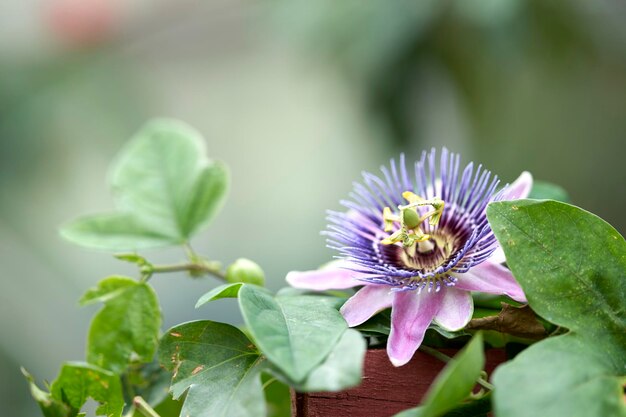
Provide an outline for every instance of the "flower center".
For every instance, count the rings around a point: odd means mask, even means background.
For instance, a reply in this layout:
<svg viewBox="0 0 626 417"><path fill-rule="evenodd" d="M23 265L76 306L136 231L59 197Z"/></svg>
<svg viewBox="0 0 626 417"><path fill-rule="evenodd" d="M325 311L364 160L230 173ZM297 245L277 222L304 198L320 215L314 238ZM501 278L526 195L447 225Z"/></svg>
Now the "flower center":
<svg viewBox="0 0 626 417"><path fill-rule="evenodd" d="M433 229L440 221L445 204L440 198L425 199L409 191L405 191L402 195L408 201L408 205L398 205L398 212L393 213L389 207L385 207L383 211L384 230L392 233L380 241L381 246L381 253L385 259L395 259L394 263L399 261L406 267L429 275L425 278L419 274L411 278L403 278L398 284L411 286L420 291L427 286L429 292L433 289L438 292L441 285L454 285L454 279L447 274L437 274L435 271L449 259L458 248L457 238L441 229ZM424 232L423 225L427 220L430 227L429 233ZM425 210L429 206L433 209Z"/></svg>
<svg viewBox="0 0 626 417"><path fill-rule="evenodd" d="M424 233L421 226L428 219L430 226L436 226L441 218L445 202L437 197L427 200L409 191L405 191L402 195L410 204L398 206L399 214L394 214L389 207L385 207L383 211L384 231L389 232L393 230L395 225L399 223L398 229L387 237L380 241L382 245L391 245L397 243L401 243L407 255L414 257L416 252L423 253L427 253L433 250L433 244L436 242L431 242L431 235ZM427 206L431 206L432 210L420 215L418 208Z"/></svg>

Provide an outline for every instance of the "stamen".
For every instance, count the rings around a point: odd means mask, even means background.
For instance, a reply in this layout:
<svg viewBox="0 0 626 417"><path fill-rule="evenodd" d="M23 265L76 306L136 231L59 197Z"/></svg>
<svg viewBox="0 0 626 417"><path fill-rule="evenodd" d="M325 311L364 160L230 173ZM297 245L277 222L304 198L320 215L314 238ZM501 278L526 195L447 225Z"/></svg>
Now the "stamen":
<svg viewBox="0 0 626 417"><path fill-rule="evenodd" d="M449 275L437 275L426 278L422 278L417 276L412 278L411 281L405 281L404 284L408 287L412 287L419 295L424 288L429 293L434 291L435 293L440 292L443 287L450 287L455 285L457 279Z"/></svg>
<svg viewBox="0 0 626 417"><path fill-rule="evenodd" d="M437 225L441 217L445 203L440 198L435 197L429 200L423 198L409 191L405 191L402 195L409 203L408 205L399 205L400 215L394 215L389 207L384 207L383 212L384 232L391 232L396 222L400 222L400 228L389 236L381 240L381 244L386 245L391 245L400 241L411 257L415 255L415 244L419 244L417 250L423 253L433 249L426 246L425 249L419 247L420 243L424 242L428 242L431 236L424 233L420 226L425 221L429 218L429 224L433 226ZM417 207L429 205L434 209L420 216L417 210Z"/></svg>

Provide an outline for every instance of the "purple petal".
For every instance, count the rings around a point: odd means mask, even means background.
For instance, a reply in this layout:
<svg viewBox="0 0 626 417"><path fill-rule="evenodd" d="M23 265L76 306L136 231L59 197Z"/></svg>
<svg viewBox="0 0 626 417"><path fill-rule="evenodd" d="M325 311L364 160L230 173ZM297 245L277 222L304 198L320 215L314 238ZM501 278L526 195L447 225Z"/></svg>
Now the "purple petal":
<svg viewBox="0 0 626 417"><path fill-rule="evenodd" d="M358 279L362 274L340 267L331 267L333 268L301 272L297 271L292 271L287 274L286 281L295 288L306 289L321 291L335 289L345 289L357 286L364 285L364 282Z"/></svg>
<svg viewBox="0 0 626 417"><path fill-rule="evenodd" d="M472 316L474 308L471 294L467 291L452 287L446 289L441 306L434 318L435 322L445 329L451 331L456 331L466 326Z"/></svg>
<svg viewBox="0 0 626 417"><path fill-rule="evenodd" d="M513 276L509 269L501 265L493 263L489 259L475 266L465 273L455 275L458 280L455 285L456 289L471 291L476 291L493 294L504 294L519 302L526 302L526 298L521 288Z"/></svg>
<svg viewBox="0 0 626 417"><path fill-rule="evenodd" d="M504 200L510 200L526 198L529 194L531 190L533 182L532 176L529 172L525 171L512 183L508 186L505 192Z"/></svg>
<svg viewBox="0 0 626 417"><path fill-rule="evenodd" d="M445 288L438 292L428 292L424 291L420 294L414 291L395 292L392 306L391 329L387 345L387 352L390 360L394 366L401 366L407 363L421 344L427 329L438 311L447 288Z"/></svg>
<svg viewBox="0 0 626 417"><path fill-rule="evenodd" d="M350 327L356 326L363 323L375 314L387 308L391 307L393 298L390 287L385 285L368 285L361 289L354 295L341 307L340 311Z"/></svg>

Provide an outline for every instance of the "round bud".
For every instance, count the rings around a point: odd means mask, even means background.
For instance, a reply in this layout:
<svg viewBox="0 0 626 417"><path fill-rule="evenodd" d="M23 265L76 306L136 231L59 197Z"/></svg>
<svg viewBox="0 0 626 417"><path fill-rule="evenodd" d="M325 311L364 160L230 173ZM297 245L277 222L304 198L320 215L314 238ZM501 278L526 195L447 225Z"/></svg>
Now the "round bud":
<svg viewBox="0 0 626 417"><path fill-rule="evenodd" d="M226 269L226 282L233 283L239 282L253 284L261 286L264 286L265 282L265 274L258 264L246 258L239 258Z"/></svg>

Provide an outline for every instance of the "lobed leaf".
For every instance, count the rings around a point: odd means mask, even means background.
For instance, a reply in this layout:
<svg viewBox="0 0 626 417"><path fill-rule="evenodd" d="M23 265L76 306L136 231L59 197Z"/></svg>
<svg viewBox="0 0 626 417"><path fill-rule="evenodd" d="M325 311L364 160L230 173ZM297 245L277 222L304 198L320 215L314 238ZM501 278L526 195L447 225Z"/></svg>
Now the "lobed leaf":
<svg viewBox="0 0 626 417"><path fill-rule="evenodd" d="M183 243L211 220L224 203L229 181L225 165L207 158L204 140L199 133L184 123L173 120L157 119L145 125L119 154L110 172L109 180L117 205L118 212L80 218L63 226L61 230L62 236L74 243L89 247L107 250L135 250Z"/></svg>
<svg viewBox="0 0 626 417"><path fill-rule="evenodd" d="M626 243L621 235L602 219L577 207L553 201L517 200L519 201L491 203L487 210L488 219L505 253L509 267L524 290L531 306L537 313L554 324L570 329L570 333L535 344L520 354L511 362L499 368L493 376L496 384L495 407L498 414L515 417L541 415L577 417L626 416L626 408L623 401L623 380L626 367L626 311L623 306L626 295Z"/></svg>
<svg viewBox="0 0 626 417"><path fill-rule="evenodd" d="M265 415L265 406L262 386L260 380L260 373L265 365L262 357L247 337L239 329L226 324L209 321L195 321L176 326L166 332L159 345L159 359L162 365L173 372L171 391L175 399L188 392L180 415L194 417L256 417Z"/></svg>
<svg viewBox="0 0 626 417"><path fill-rule="evenodd" d="M179 121L163 119L157 119L146 124L131 140L118 157L112 168L110 175L110 183L120 209L135 214L150 228L167 236L184 241L199 227L209 220L222 205L226 190L228 178L225 166L205 158L206 149L204 140L200 134L189 126Z"/></svg>

